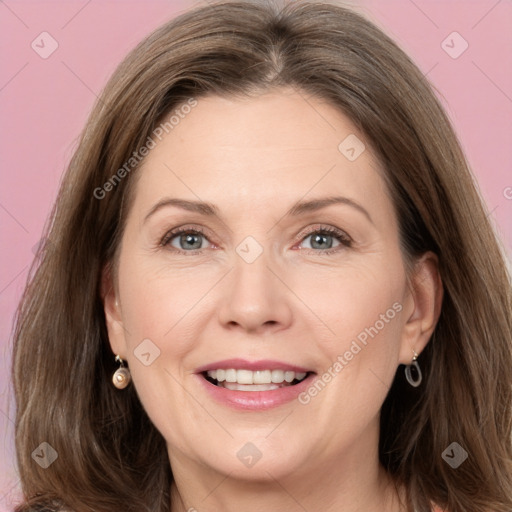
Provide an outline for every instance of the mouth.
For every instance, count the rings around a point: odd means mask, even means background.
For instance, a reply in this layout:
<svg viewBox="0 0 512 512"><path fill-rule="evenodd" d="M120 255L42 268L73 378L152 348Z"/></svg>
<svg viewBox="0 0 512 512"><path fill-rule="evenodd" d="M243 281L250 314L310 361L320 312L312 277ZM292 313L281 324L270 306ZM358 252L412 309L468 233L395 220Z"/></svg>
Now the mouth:
<svg viewBox="0 0 512 512"><path fill-rule="evenodd" d="M241 411L263 411L282 406L292 402L313 383L316 378L316 373L309 368L282 361L266 359L266 360L251 361L241 358L236 358L213 362L196 369L196 377L202 385L204 392L216 402L222 406Z"/></svg>
<svg viewBox="0 0 512 512"><path fill-rule="evenodd" d="M270 391L286 387L291 387L299 384L315 372L301 372L283 369L274 369L258 370L254 371L246 369L228 368L218 368L220 369L209 370L201 372L202 377L207 381L215 386L233 391L244 391L249 392L266 391Z"/></svg>

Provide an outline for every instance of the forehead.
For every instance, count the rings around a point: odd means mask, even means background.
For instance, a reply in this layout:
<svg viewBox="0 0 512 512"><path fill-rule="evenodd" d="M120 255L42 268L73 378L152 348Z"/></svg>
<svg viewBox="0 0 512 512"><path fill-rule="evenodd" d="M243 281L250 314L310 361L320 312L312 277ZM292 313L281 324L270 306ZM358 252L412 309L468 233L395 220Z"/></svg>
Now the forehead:
<svg viewBox="0 0 512 512"><path fill-rule="evenodd" d="M147 203L164 194L187 196L229 204L236 202L238 207L256 208L271 199L278 199L287 206L304 196L338 192L346 196L356 196L361 200L367 199L385 208L386 192L379 163L372 153L364 136L344 114L323 100L288 89L284 89L252 98L228 98L213 96L199 98L195 106L174 116L172 125L161 125L160 138L153 136L156 144L145 159L137 185L136 202ZM162 122L167 122L180 107L176 107Z"/></svg>

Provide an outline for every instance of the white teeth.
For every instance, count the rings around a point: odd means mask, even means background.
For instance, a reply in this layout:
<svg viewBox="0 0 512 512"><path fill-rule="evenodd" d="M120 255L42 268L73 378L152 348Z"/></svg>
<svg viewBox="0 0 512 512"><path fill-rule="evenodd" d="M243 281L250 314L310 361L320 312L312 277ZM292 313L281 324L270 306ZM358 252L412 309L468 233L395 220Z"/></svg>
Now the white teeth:
<svg viewBox="0 0 512 512"><path fill-rule="evenodd" d="M256 384L270 384L272 381L271 375L271 371L269 370L262 370L264 371L260 371L250 372L253 373L253 383Z"/></svg>
<svg viewBox="0 0 512 512"><path fill-rule="evenodd" d="M224 382L221 386L231 390L240 391L267 391L277 389L281 386L274 384L259 384L247 385L235 383L228 383Z"/></svg>
<svg viewBox="0 0 512 512"><path fill-rule="evenodd" d="M285 381L291 383L293 380L295 376L295 373L291 371L286 371L284 374Z"/></svg>
<svg viewBox="0 0 512 512"><path fill-rule="evenodd" d="M272 370L271 375L271 381L274 383L282 383L284 380L284 371L280 370Z"/></svg>
<svg viewBox="0 0 512 512"><path fill-rule="evenodd" d="M249 370L237 370L236 375L237 377L236 382L240 384L253 384L253 372Z"/></svg>
<svg viewBox="0 0 512 512"><path fill-rule="evenodd" d="M283 382L290 383L296 379L300 381L306 377L306 373L280 370L265 370L253 371L242 369L218 369L208 371L207 375L220 383L230 384L255 385L251 387L256 389L256 385L282 384ZM230 389L235 389L231 386L224 385ZM269 389L276 389L274 387Z"/></svg>
<svg viewBox="0 0 512 512"><path fill-rule="evenodd" d="M226 382L230 382L233 383L237 381L237 371L234 369L227 369L225 372L225 378Z"/></svg>

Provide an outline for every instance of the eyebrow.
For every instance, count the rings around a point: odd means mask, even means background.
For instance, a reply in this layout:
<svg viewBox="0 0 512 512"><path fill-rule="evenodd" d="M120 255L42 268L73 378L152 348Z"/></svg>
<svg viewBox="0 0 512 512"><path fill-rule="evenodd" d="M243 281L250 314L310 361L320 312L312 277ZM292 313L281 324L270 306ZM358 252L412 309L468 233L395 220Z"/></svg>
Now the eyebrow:
<svg viewBox="0 0 512 512"><path fill-rule="evenodd" d="M282 218L287 217L294 217L319 210L335 204L342 204L350 206L362 213L373 225L373 221L367 210L361 205L352 199L341 196L330 196L332 197L319 198L306 201L301 201L295 204ZM173 206L188 211L200 214L206 216L217 216L220 214L218 207L211 203L200 201L187 200L178 198L164 198L152 207L145 217L144 222L156 212L165 207Z"/></svg>

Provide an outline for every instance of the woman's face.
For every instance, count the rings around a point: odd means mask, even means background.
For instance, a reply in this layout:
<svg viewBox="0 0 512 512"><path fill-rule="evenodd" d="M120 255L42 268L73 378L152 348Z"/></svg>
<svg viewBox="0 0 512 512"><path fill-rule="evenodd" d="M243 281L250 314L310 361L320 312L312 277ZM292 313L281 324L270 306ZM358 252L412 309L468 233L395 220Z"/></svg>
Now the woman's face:
<svg viewBox="0 0 512 512"><path fill-rule="evenodd" d="M399 363L410 363L416 345L410 323L415 304L407 289L395 213L377 162L361 134L347 117L320 99L307 98L287 88L252 99L234 100L212 96L200 99L158 140L145 159L127 220L119 257L117 292L105 302L112 350L128 362L135 388L151 420L166 439L172 466L263 480L316 471L319 477L343 460L350 464L376 460L379 412Z"/></svg>

